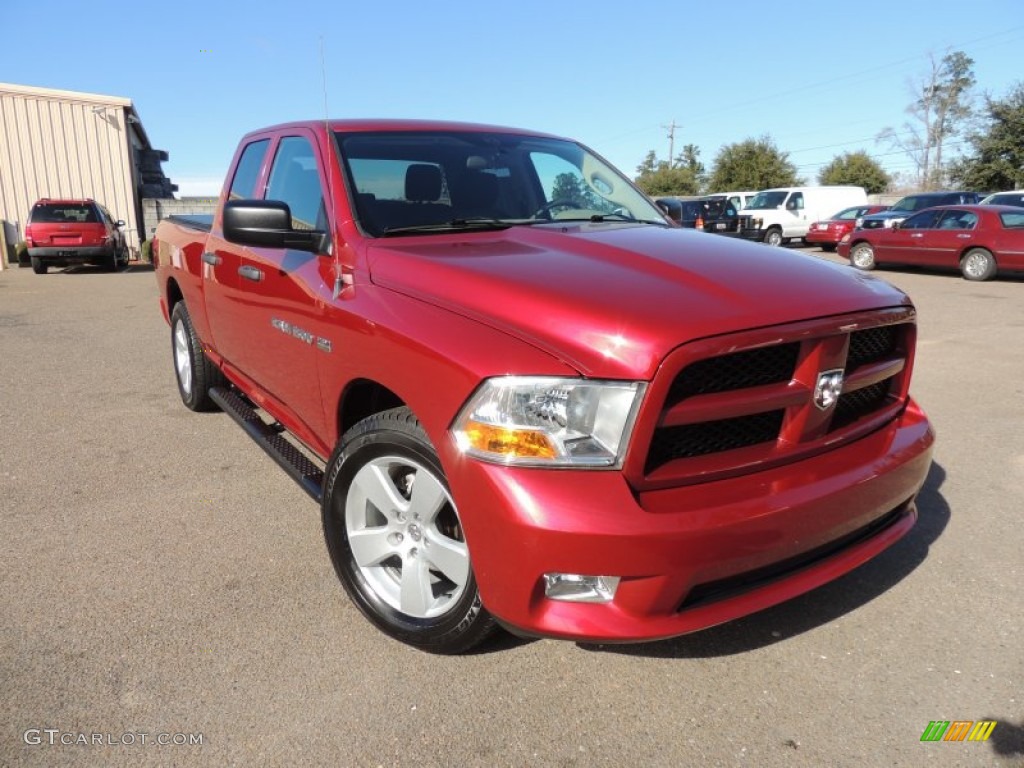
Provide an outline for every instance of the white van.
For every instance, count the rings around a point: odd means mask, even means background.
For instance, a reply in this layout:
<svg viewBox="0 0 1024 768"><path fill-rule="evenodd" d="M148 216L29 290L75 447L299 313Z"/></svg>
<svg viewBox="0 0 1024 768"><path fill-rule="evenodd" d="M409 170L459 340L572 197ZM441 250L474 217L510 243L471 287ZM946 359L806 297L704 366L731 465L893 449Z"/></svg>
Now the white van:
<svg viewBox="0 0 1024 768"><path fill-rule="evenodd" d="M807 234L810 224L830 217L844 208L866 204L867 198L864 188L857 186L820 186L779 188L760 191L742 210L740 218L740 234L745 239L762 241L770 245L780 245L794 238L802 238Z"/></svg>

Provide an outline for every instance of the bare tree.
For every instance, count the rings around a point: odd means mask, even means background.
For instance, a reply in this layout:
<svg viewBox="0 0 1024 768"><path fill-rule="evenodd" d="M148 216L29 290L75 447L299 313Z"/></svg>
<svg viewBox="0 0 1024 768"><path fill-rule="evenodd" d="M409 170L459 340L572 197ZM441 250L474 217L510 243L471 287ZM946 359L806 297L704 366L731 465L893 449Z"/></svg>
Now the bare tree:
<svg viewBox="0 0 1024 768"><path fill-rule="evenodd" d="M948 139L959 133L972 113L971 91L976 81L973 72L973 60L961 51L948 52L939 62L929 55L930 67L928 73L909 86L914 99L905 111L915 119L904 123L900 132L888 126L876 138L905 153L916 165L919 186L925 190L941 186L944 178L943 151Z"/></svg>

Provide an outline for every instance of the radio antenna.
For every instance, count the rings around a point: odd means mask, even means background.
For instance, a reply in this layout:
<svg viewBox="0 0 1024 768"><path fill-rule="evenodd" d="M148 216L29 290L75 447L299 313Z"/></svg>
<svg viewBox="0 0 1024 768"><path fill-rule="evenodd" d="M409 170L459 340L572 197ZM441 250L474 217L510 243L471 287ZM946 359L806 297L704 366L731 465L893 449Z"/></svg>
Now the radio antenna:
<svg viewBox="0 0 1024 768"><path fill-rule="evenodd" d="M332 159L335 154L334 141L329 122L328 95L325 55L325 45L323 36L319 36L320 50L321 76L323 93L324 113L324 124L326 145L324 149L327 163L326 173L327 189L333 226L337 231L338 223L335 196L333 192L333 168ZM340 250L335 242L335 237L331 236L329 243L333 252L335 271L335 276L333 292L333 299L337 299L344 285L340 260Z"/></svg>

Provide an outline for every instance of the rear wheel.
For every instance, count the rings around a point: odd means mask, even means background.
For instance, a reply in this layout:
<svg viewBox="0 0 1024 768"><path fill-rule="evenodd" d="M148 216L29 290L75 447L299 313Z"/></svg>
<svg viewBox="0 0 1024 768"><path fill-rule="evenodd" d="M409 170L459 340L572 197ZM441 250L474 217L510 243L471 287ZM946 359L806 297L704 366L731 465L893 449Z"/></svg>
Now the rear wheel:
<svg viewBox="0 0 1024 768"><path fill-rule="evenodd" d="M873 248L869 243L863 242L857 244L851 249L849 258L851 263L855 268L866 271L874 269L875 265L875 257Z"/></svg>
<svg viewBox="0 0 1024 768"><path fill-rule="evenodd" d="M836 249L836 245L829 243L821 243L819 245L822 251L827 252L834 252Z"/></svg>
<svg viewBox="0 0 1024 768"><path fill-rule="evenodd" d="M465 652L485 639L494 629L495 621L482 605L461 522L436 453L411 410L401 407L368 417L344 434L329 463L322 505L322 516L326 543L337 574L356 607L377 627L398 640L432 653L451 654Z"/></svg>
<svg viewBox="0 0 1024 768"><path fill-rule="evenodd" d="M973 281L982 281L989 280L997 274L997 263L991 252L982 248L974 248L967 252L961 259L961 270L964 278Z"/></svg>
<svg viewBox="0 0 1024 768"><path fill-rule="evenodd" d="M179 301L175 306L171 316L172 340L172 352L179 393L186 407L194 411L209 411L216 410L217 406L209 396L209 388L223 384L224 379L220 371L206 356L192 325L191 320L184 301Z"/></svg>
<svg viewBox="0 0 1024 768"><path fill-rule="evenodd" d="M37 257L32 257L30 258L32 268L35 274L46 274L48 270L48 265L44 263Z"/></svg>
<svg viewBox="0 0 1024 768"><path fill-rule="evenodd" d="M771 246L781 246L783 243L783 238L781 230L776 228L772 228L765 234L764 243Z"/></svg>

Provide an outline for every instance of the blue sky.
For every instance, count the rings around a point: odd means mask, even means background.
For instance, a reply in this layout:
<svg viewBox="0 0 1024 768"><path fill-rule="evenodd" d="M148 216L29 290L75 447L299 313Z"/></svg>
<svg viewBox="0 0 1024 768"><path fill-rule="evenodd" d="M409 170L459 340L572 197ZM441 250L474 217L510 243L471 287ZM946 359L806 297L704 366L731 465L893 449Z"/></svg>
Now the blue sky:
<svg viewBox="0 0 1024 768"><path fill-rule="evenodd" d="M241 134L276 122L325 116L320 43L325 49L327 100L331 117L401 117L463 120L528 128L576 138L591 146L632 177L649 149L668 156L667 125L677 124L675 145L696 144L708 169L722 145L768 134L810 182L835 153L865 149L892 171L910 171L909 159L873 139L883 127L903 125L911 81L927 72L929 57L960 49L974 59L979 92L1001 97L1024 76L1024 17L1019 0L830 3L790 2L669 3L551 2L417 2L225 1L153 3L6 0L3 18L6 33L0 48L0 82L131 97L154 146L171 153L164 169L184 194L215 194Z"/></svg>

